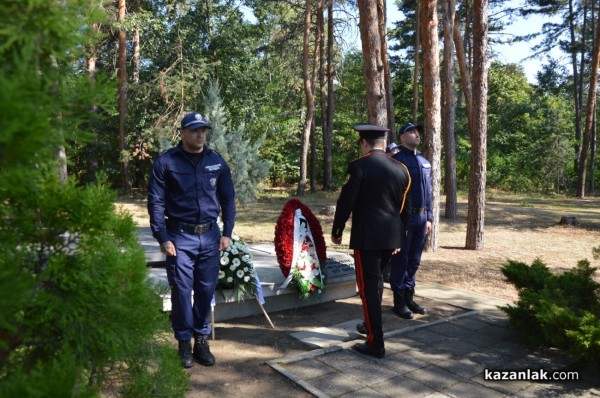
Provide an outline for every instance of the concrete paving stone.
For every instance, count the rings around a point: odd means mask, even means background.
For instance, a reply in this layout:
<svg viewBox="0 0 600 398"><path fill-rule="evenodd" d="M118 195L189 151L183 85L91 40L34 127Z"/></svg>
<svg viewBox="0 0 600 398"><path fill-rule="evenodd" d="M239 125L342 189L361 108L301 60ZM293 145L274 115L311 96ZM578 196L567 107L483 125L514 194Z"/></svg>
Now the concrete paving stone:
<svg viewBox="0 0 600 398"><path fill-rule="evenodd" d="M406 354L429 363L436 363L445 361L451 359L454 355L444 350L440 349L435 346L425 346L410 350L405 352Z"/></svg>
<svg viewBox="0 0 600 398"><path fill-rule="evenodd" d="M496 308L493 309L489 309L484 312L480 312L480 314L476 318L490 324L501 327L508 327L508 315L504 312Z"/></svg>
<svg viewBox="0 0 600 398"><path fill-rule="evenodd" d="M356 353L352 350L339 350L319 357L320 361L335 369L342 371L348 368L354 367L354 366L365 363L369 361L365 356L360 355Z"/></svg>
<svg viewBox="0 0 600 398"><path fill-rule="evenodd" d="M474 382L482 385L488 388L496 390L501 392L505 394L514 394L519 391L529 387L533 384L529 381L517 380L484 380L484 373L472 377L470 380Z"/></svg>
<svg viewBox="0 0 600 398"><path fill-rule="evenodd" d="M406 374L405 376L418 382L424 384L437 391L442 391L457 383L465 380L464 378L433 365L429 365L429 366L415 370Z"/></svg>
<svg viewBox="0 0 600 398"><path fill-rule="evenodd" d="M488 348L501 354L510 356L516 358L520 358L528 355L532 350L523 344L517 342L507 341L502 341L488 347Z"/></svg>
<svg viewBox="0 0 600 398"><path fill-rule="evenodd" d="M464 357L459 357L457 358L452 358L446 361L436 363L436 366L453 373L468 379L483 372L485 367L482 364Z"/></svg>
<svg viewBox="0 0 600 398"><path fill-rule="evenodd" d="M468 381L462 381L451 386L443 391L446 394L452 397L461 398L479 398L483 397L488 398L498 398L503 397L507 394L486 387L479 384Z"/></svg>
<svg viewBox="0 0 600 398"><path fill-rule="evenodd" d="M316 347L325 347L337 343L347 341L351 339L348 334L341 330L329 327L320 327L309 330L300 332L291 333L291 336L309 345Z"/></svg>
<svg viewBox="0 0 600 398"><path fill-rule="evenodd" d="M376 362L386 368L390 369L400 375L413 371L417 369L425 367L429 365L428 363L424 361L402 353L398 353L390 356L386 355L386 357L382 359L378 359Z"/></svg>
<svg viewBox="0 0 600 398"><path fill-rule="evenodd" d="M380 398L382 394L368 387L362 389L349 392L340 396L339 398Z"/></svg>
<svg viewBox="0 0 600 398"><path fill-rule="evenodd" d="M516 398L580 398L595 398L600 397L600 390L591 388L587 385L574 386L550 384L533 384L529 387L521 390L510 396Z"/></svg>
<svg viewBox="0 0 600 398"><path fill-rule="evenodd" d="M463 355L470 352L477 351L480 347L471 343L462 338L451 337L439 343L434 346L442 350L458 356Z"/></svg>
<svg viewBox="0 0 600 398"><path fill-rule="evenodd" d="M474 331L476 331L485 327L489 325L489 324L481 320L474 317L466 317L462 318L453 320L450 321L451 324L456 324L467 329Z"/></svg>
<svg viewBox="0 0 600 398"><path fill-rule="evenodd" d="M385 340L385 344L386 352L393 353L400 353L409 350L413 349L417 349L425 344L420 342L396 336Z"/></svg>
<svg viewBox="0 0 600 398"><path fill-rule="evenodd" d="M336 397L347 393L365 388L366 386L358 380L348 376L344 373L340 372L335 372L337 373L328 374L324 376L310 380L309 384L314 388L322 392L325 396Z"/></svg>
<svg viewBox="0 0 600 398"><path fill-rule="evenodd" d="M365 385L369 386L381 382L386 379L395 377L397 375L395 371L391 369L383 367L378 363L374 362L368 362L344 370L345 374L358 380Z"/></svg>
<svg viewBox="0 0 600 398"><path fill-rule="evenodd" d="M448 395L444 394L440 392L434 392L430 394L425 396L424 398L452 398Z"/></svg>
<svg viewBox="0 0 600 398"><path fill-rule="evenodd" d="M502 340L506 340L519 341L519 337L517 332L509 329L505 327L494 325L490 325L486 327L479 330L478 333L485 335L492 336Z"/></svg>
<svg viewBox="0 0 600 398"><path fill-rule="evenodd" d="M486 348L481 350L465 354L464 357L471 360L481 363L486 368L495 369L499 366L514 359L514 358L504 354Z"/></svg>
<svg viewBox="0 0 600 398"><path fill-rule="evenodd" d="M382 396L391 397L406 397L416 398L428 396L436 392L435 390L419 382L404 376L398 376L390 379L387 379L380 383L372 385L371 388L379 392Z"/></svg>
<svg viewBox="0 0 600 398"><path fill-rule="evenodd" d="M482 332L483 329L478 329L480 330L472 331L471 333L464 336L464 340L470 343L480 348L478 349L486 348L495 344L503 340L499 337L494 335L489 335Z"/></svg>
<svg viewBox="0 0 600 398"><path fill-rule="evenodd" d="M336 372L336 369L331 367L319 360L315 358L311 358L295 362L281 365L287 372L294 374L304 380L309 380L314 378L323 376L330 373Z"/></svg>
<svg viewBox="0 0 600 398"><path fill-rule="evenodd" d="M407 338L427 344L432 344L443 341L448 337L441 334L436 333L427 329L417 329L419 330L412 331L403 335Z"/></svg>
<svg viewBox="0 0 600 398"><path fill-rule="evenodd" d="M464 336L470 333L470 330L458 324L449 322L444 322L428 327L428 330L449 337L455 337L459 338Z"/></svg>

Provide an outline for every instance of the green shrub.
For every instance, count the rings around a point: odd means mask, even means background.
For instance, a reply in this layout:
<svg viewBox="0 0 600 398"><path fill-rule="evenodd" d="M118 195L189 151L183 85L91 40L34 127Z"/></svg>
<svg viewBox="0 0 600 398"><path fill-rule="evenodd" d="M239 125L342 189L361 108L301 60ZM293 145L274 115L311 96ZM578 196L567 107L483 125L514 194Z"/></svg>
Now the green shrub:
<svg viewBox="0 0 600 398"><path fill-rule="evenodd" d="M502 269L503 274L519 291L519 299L514 306L508 305L500 308L509 315L509 326L517 331L526 342L538 346L551 346L566 350L583 360L593 362L600 358L600 284L592 279L597 268L592 268L588 260L581 260L575 268L558 275L553 274L540 259L536 259L530 266L522 262L509 261Z"/></svg>
<svg viewBox="0 0 600 398"><path fill-rule="evenodd" d="M169 321L161 310L161 301L148 280L144 251L138 243L136 229L131 217L115 213L114 195L99 178L100 183L79 188L71 182L62 186L54 176L45 176L39 185L29 186L37 191L15 198L4 190L0 207L3 224L0 230L0 277L2 312L0 319L0 396L97 396L116 383L123 392L143 389L149 393L131 395L151 397L156 390L169 391L166 396L182 396L188 385L174 350L162 336L169 335Z"/></svg>

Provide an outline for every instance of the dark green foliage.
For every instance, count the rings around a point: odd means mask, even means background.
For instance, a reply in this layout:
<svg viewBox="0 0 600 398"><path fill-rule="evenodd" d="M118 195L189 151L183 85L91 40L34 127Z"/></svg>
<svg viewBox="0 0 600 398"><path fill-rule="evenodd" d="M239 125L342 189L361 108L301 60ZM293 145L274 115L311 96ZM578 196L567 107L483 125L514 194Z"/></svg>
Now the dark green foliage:
<svg viewBox="0 0 600 398"><path fill-rule="evenodd" d="M537 259L530 265L510 260L501 270L511 283L515 285L519 291L519 299L515 306L509 305L500 308L509 315L509 326L518 331L524 340L531 344L539 346L548 345L566 350L587 361L597 361L600 356L600 284L592 278L597 268L592 268L587 260L581 260L575 268L558 275L551 273L541 260Z"/></svg>
<svg viewBox="0 0 600 398"><path fill-rule="evenodd" d="M135 226L129 216L117 213L113 205L115 197L102 175L94 185L78 185L74 179L59 182L57 153L72 141L84 143L92 136L81 128L90 124L92 104L106 104L105 92L95 88L79 70L80 52L93 36L86 28L99 21L88 9L89 2L76 0L57 1L40 0L31 2L9 1L0 3L0 88L0 260L0 397L76 397L99 396L108 391L129 396L182 396L188 386L174 350L162 337L169 328L160 300L148 281L144 253L138 242ZM140 393L139 381L144 383L144 393Z"/></svg>

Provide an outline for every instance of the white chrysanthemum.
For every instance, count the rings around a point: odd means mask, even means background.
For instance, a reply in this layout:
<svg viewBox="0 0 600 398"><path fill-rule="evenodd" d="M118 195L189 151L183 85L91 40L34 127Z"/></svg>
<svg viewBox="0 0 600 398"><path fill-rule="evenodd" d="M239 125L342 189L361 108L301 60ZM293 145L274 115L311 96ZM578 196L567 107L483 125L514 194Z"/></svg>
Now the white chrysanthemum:
<svg viewBox="0 0 600 398"><path fill-rule="evenodd" d="M228 284L229 283L233 282L233 278L232 277L228 277L227 280Z"/></svg>
<svg viewBox="0 0 600 398"><path fill-rule="evenodd" d="M241 263L240 259L238 258L234 258L232 262L232 264L236 266L236 267L240 265Z"/></svg>
<svg viewBox="0 0 600 398"><path fill-rule="evenodd" d="M224 256L229 256L230 252L229 254L229 250L225 250L223 253Z"/></svg>
<svg viewBox="0 0 600 398"><path fill-rule="evenodd" d="M221 279L225 277L225 272L221 270L219 273L218 279Z"/></svg>
<svg viewBox="0 0 600 398"><path fill-rule="evenodd" d="M229 258L226 256L222 256L220 259L221 266L222 265L228 265L229 263Z"/></svg>
<svg viewBox="0 0 600 398"><path fill-rule="evenodd" d="M246 274L248 271L248 267L244 267L243 270Z"/></svg>
<svg viewBox="0 0 600 398"><path fill-rule="evenodd" d="M248 282L250 278L249 276L245 276L244 279L245 282Z"/></svg>
<svg viewBox="0 0 600 398"><path fill-rule="evenodd" d="M246 254L242 256L242 261L246 262L244 263L249 263L250 261L250 256L247 254Z"/></svg>
<svg viewBox="0 0 600 398"><path fill-rule="evenodd" d="M238 266L234 264L233 264L228 268L232 271L235 271Z"/></svg>
<svg viewBox="0 0 600 398"><path fill-rule="evenodd" d="M243 270L239 270L236 272L236 276L241 279L242 278L244 277L244 272Z"/></svg>
<svg viewBox="0 0 600 398"><path fill-rule="evenodd" d="M238 252L237 248L233 247L231 250L231 252L234 256L235 255L239 254L239 250Z"/></svg>

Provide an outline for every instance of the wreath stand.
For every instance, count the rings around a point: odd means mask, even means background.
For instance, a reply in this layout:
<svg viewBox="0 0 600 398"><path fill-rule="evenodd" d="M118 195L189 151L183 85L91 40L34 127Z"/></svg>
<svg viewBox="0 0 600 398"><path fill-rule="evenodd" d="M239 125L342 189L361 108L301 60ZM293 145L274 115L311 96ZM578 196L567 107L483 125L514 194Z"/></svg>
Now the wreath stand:
<svg viewBox="0 0 600 398"><path fill-rule="evenodd" d="M211 304L211 321L210 321L212 333L211 331L211 338L212 340L216 340L215 331L215 305ZM261 308L262 312L272 328L274 329L275 327L264 307L257 296L254 296L255 299L260 308Z"/></svg>

